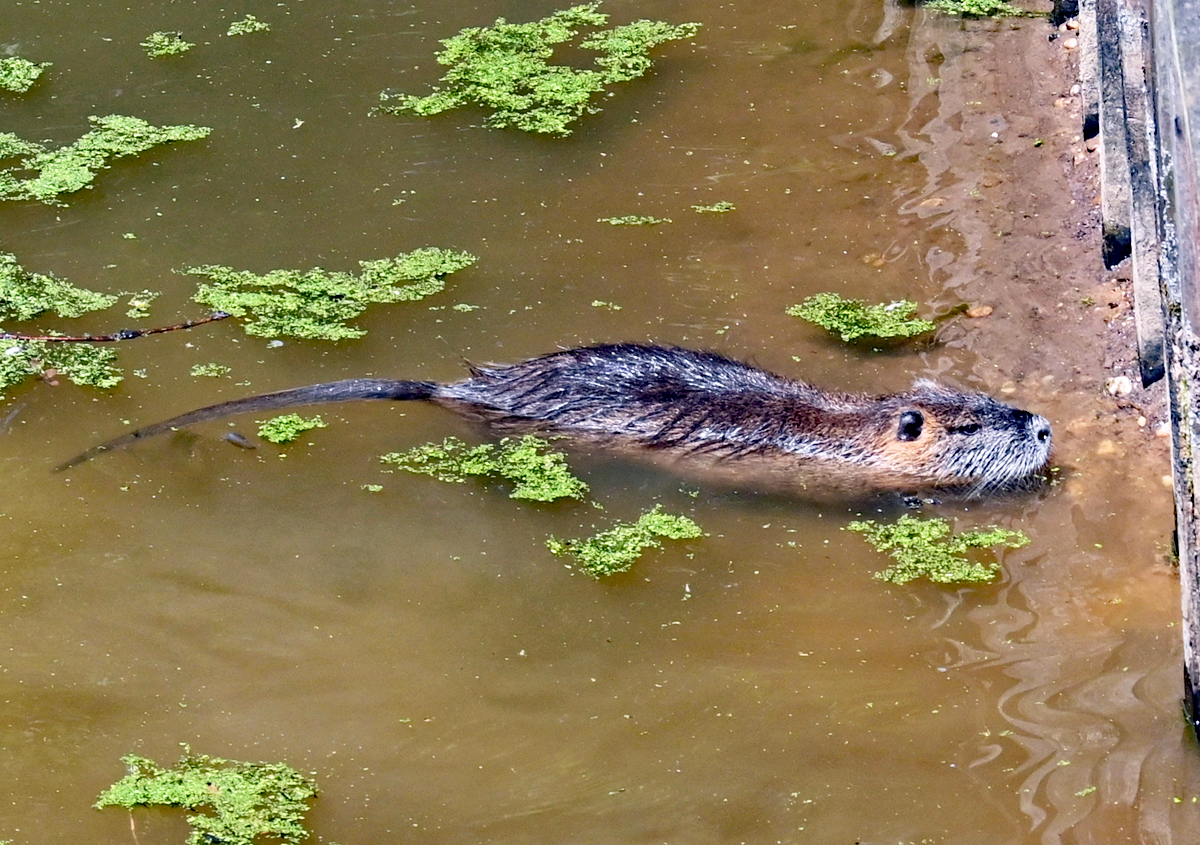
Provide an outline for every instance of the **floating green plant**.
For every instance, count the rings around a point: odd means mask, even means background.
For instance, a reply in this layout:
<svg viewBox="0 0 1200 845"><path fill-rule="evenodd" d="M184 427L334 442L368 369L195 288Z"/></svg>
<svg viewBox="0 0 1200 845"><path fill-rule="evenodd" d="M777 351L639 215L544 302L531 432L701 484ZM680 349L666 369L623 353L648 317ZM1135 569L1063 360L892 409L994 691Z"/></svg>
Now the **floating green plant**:
<svg viewBox="0 0 1200 845"><path fill-rule="evenodd" d="M28 320L44 313L51 312L65 318L76 318L90 312L107 309L117 302L117 297L80 288L54 276L27 271L19 265L14 255L0 252L0 320Z"/></svg>
<svg viewBox="0 0 1200 845"><path fill-rule="evenodd" d="M139 44L150 58L156 58L179 55L193 48L195 44L184 40L179 32L170 32L158 31L153 33Z"/></svg>
<svg viewBox="0 0 1200 845"><path fill-rule="evenodd" d="M149 316L149 309L153 302L161 296L161 292L144 290L135 292L129 291L124 292L120 295L129 297L128 304L129 306L125 313L127 317L134 319L143 319Z"/></svg>
<svg viewBox="0 0 1200 845"><path fill-rule="evenodd" d="M590 489L584 482L572 475L563 453L551 451L549 442L532 434L517 438L504 438L497 444L487 444L471 447L457 438L449 437L440 444L426 444L401 453L391 453L381 456L381 460L410 472L429 475L444 481L462 483L469 477L479 476L503 479L514 485L510 498L547 502L562 498L582 499Z"/></svg>
<svg viewBox="0 0 1200 845"><path fill-rule="evenodd" d="M184 268L181 272L208 278L193 297L195 301L244 319L244 330L251 335L271 338L285 336L314 339L335 340L362 337L366 331L347 323L374 303L393 303L418 300L443 291L446 275L473 264L478 259L468 253L436 248L423 248L389 259L358 262L362 272L357 274L316 268L308 271L274 270L262 275L217 265Z"/></svg>
<svg viewBox="0 0 1200 845"><path fill-rule="evenodd" d="M35 63L20 57L12 56L0 59L0 89L13 93L25 93L52 63Z"/></svg>
<svg viewBox="0 0 1200 845"><path fill-rule="evenodd" d="M694 521L686 517L663 513L659 504L651 510L642 514L635 523L623 523L586 539L561 541L555 538L547 539L547 546L553 554L570 556L585 573L596 578L627 571L646 549L661 547L661 538L674 539L692 539L701 537L705 534Z"/></svg>
<svg viewBox="0 0 1200 845"><path fill-rule="evenodd" d="M306 419L294 413L279 416L263 421L259 421L258 433L260 437L272 443L283 444L295 441L302 434L307 431L329 426L319 415Z"/></svg>
<svg viewBox="0 0 1200 845"><path fill-rule="evenodd" d="M584 114L600 111L591 101L610 84L639 78L650 69L649 50L664 42L693 37L700 27L693 22L675 26L662 22L644 20L597 33L579 42L578 47L599 52L592 70L548 63L557 45L572 41L583 27L604 27L609 17L597 11L599 1L559 11L539 21L515 24L499 18L492 27L468 28L441 42L446 48L437 54L437 62L449 68L434 93L424 97L384 92L377 112L431 115L473 103L492 110L487 123L494 127L514 127L531 132L563 136L570 134L570 124Z"/></svg>
<svg viewBox="0 0 1200 845"><path fill-rule="evenodd" d="M270 25L258 19L253 15L247 14L245 17L230 24L226 34L229 36L236 36L268 31L270 30Z"/></svg>
<svg viewBox="0 0 1200 845"><path fill-rule="evenodd" d="M229 374L232 370L229 366L217 363L203 363L194 365L190 368L190 375L194 377L222 377Z"/></svg>
<svg viewBox="0 0 1200 845"><path fill-rule="evenodd" d="M90 345L21 339L0 339L0 389L11 387L31 377L61 375L78 384L109 388L121 382L121 374L114 364L116 357L113 350ZM24 321L50 312L64 318L77 318L87 313L111 307L116 301L116 297L76 287L56 276L29 272L19 265L14 255L0 252L0 320Z"/></svg>
<svg viewBox="0 0 1200 845"><path fill-rule="evenodd" d="M981 563L970 560L967 556L968 549L1001 546L1019 548L1029 543L1029 537L1022 532L995 527L985 530L953 534L949 522L941 518L920 519L904 514L896 523L883 525L872 520L851 522L847 530L863 533L876 550L888 552L896 562L873 576L878 579L901 585L922 577L936 583L988 583L995 580L1000 570L999 562Z"/></svg>
<svg viewBox="0 0 1200 845"><path fill-rule="evenodd" d="M138 154L161 144L206 138L212 130L206 127L183 125L157 127L137 118L120 115L88 118L95 127L70 145L51 151L39 144L25 141L10 133L0 132L0 159L21 156L21 164L0 169L0 200L31 200L53 205L65 205L58 196L89 187L99 171L108 168L111 159ZM22 178L16 174L35 170L36 175Z"/></svg>
<svg viewBox="0 0 1200 845"><path fill-rule="evenodd" d="M32 377L41 377L49 381L61 375L76 384L108 389L115 386L122 381L121 371L115 366L116 352L111 348L75 343L0 339L0 390L14 386Z"/></svg>
<svg viewBox="0 0 1200 845"><path fill-rule="evenodd" d="M726 201L720 201L709 205L691 205L692 210L698 213L728 213L736 208L734 203Z"/></svg>
<svg viewBox="0 0 1200 845"><path fill-rule="evenodd" d="M101 793L95 805L97 809L118 805L131 810L137 807L176 807L190 812L186 820L192 829L186 845L254 845L261 836L286 843L298 843L311 835L303 824L308 802L318 793L315 783L284 763L248 763L195 754L186 745L184 755L174 767L165 769L148 759L134 755L122 757L130 773Z"/></svg>
<svg viewBox="0 0 1200 845"><path fill-rule="evenodd" d="M847 300L834 293L818 293L785 310L788 315L802 318L840 335L843 341L848 342L864 337L886 338L909 337L932 331L936 327L933 322L913 317L917 307L916 303L904 300L900 300L885 304L871 305L859 300Z"/></svg>
<svg viewBox="0 0 1200 845"><path fill-rule="evenodd" d="M599 218L596 222L607 223L615 226L620 225L634 226L651 225L656 225L673 222L670 218L661 218L645 215L627 215L623 216L606 218Z"/></svg>
<svg viewBox="0 0 1200 845"><path fill-rule="evenodd" d="M970 18L1027 16L1031 14L1003 0L930 0L924 5L929 9L943 14L960 16Z"/></svg>

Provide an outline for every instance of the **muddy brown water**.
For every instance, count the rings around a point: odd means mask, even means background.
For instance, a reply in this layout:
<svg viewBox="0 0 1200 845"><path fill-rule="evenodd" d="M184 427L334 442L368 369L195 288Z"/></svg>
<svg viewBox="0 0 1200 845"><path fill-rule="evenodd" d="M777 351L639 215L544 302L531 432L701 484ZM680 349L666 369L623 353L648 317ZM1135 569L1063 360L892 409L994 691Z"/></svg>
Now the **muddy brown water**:
<svg viewBox="0 0 1200 845"><path fill-rule="evenodd" d="M908 7L874 2L607 3L615 23L645 17L704 23L696 42L662 47L656 74L621 87L565 141L487 130L471 111L427 120L366 115L381 89L420 93L438 77L435 42L466 26L544 16L549 4L341 3L216 4L8 3L0 43L54 67L30 94L3 98L4 131L64 144L81 134L88 114L128 113L156 122L209 124L213 137L122 161L66 207L0 206L0 246L29 268L101 290L164 290L148 323L196 316L191 280L170 271L189 264L340 269L428 244L469 250L481 258L432 300L368 311L362 341L268 345L228 323L122 345L126 381L111 393L37 383L9 392L0 455L7 474L0 595L0 692L3 738L0 840L177 843L187 831L178 813L89 809L130 751L169 763L183 744L227 758L290 762L322 785L308 821L321 841L444 843L920 843L1195 842L1199 830L1197 751L1179 714L1178 596L1169 561L1171 510L1162 445L1113 414L1094 361L1103 322L1082 308L1087 274L1061 256L1077 247L1056 209L1065 189L1029 176L1070 155L1071 127L1010 86L1055 70L1041 21L963 26ZM232 449L218 424L52 476L53 464L124 427L247 393L360 374L452 380L468 360L509 362L564 346L617 339L708 346L826 386L881 392L930 375L997 393L1053 418L1065 481L1037 497L940 508L962 528L997 523L1029 532L1030 546L1003 554L1003 580L990 587L887 586L870 578L885 562L842 527L861 510L714 489L596 458L578 464L603 507L513 503L497 487L382 474L377 455L452 434L480 441L481 433L437 408L358 405L329 410L330 426L287 448ZM990 318L948 323L935 345L884 353L844 348L782 310L822 289L875 300L904 296L945 308L963 301L994 305ZM658 504L697 519L709 536L648 554L629 574L598 583L566 569L543 548L545 536L580 536ZM161 28L199 43L184 57L149 61L136 43ZM226 38L226 26L247 11L270 23L270 34ZM672 218L658 227L612 227L596 219L632 213ZM233 367L228 379L191 378L191 365L213 361ZM106 332L129 320L97 316L72 328ZM736 203L727 215L696 215L691 204Z"/></svg>

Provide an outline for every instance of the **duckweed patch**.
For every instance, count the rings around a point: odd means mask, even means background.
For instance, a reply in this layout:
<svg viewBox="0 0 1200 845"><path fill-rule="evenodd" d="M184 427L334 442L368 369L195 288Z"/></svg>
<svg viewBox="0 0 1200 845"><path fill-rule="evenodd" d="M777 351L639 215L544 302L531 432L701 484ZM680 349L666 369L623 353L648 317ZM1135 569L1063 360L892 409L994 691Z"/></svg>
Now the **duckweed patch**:
<svg viewBox="0 0 1200 845"><path fill-rule="evenodd" d="M150 58L158 58L179 55L193 48L195 44L184 40L181 34L177 32L156 31L139 44Z"/></svg>
<svg viewBox="0 0 1200 845"><path fill-rule="evenodd" d="M659 504L651 510L642 514L635 523L623 523L586 539L561 541L555 538L547 539L547 546L554 555L571 557L581 569L594 579L627 571L646 549L661 547L661 539L694 539L704 536L703 530L692 520L686 517L663 513Z"/></svg>
<svg viewBox="0 0 1200 845"><path fill-rule="evenodd" d="M253 845L261 836L288 843L297 843L311 835L303 824L308 801L317 795L317 785L284 763L248 763L195 754L185 746L184 756L170 769L163 768L151 760L131 754L121 758L130 773L101 793L94 806L97 810L116 805L131 810L136 807L176 807L188 811L187 821L192 829L186 845Z"/></svg>
<svg viewBox="0 0 1200 845"><path fill-rule="evenodd" d="M210 281L201 285L193 300L244 319L244 330L250 335L269 338L285 336L312 339L337 340L362 337L367 331L347 323L374 303L393 303L419 300L442 291L445 287L444 276L475 263L478 258L467 253L429 247L415 250L394 258L359 262L361 272L357 274L316 268L308 271L274 270L262 275L217 265L184 268L182 273L207 277Z"/></svg>
<svg viewBox="0 0 1200 845"><path fill-rule="evenodd" d="M107 309L117 302L117 297L79 288L52 275L29 272L19 265L15 256L7 253L0 253L0 319L24 321L48 312L54 313L65 318L76 318L90 312Z"/></svg>
<svg viewBox="0 0 1200 845"><path fill-rule="evenodd" d="M850 342L862 337L885 338L902 338L915 336L931 331L936 327L934 323L914 316L917 306L914 302L900 300L884 304L874 305L858 300L847 300L834 293L818 293L786 309L787 314L811 322L839 335L843 341Z"/></svg>
<svg viewBox="0 0 1200 845"><path fill-rule="evenodd" d="M127 291L120 295L129 297L127 310L125 312L126 316L135 319L143 319L149 316L149 309L153 302L161 296L161 292L144 290L135 292Z"/></svg>
<svg viewBox="0 0 1200 845"><path fill-rule="evenodd" d="M14 386L33 376L51 380L59 374L77 384L110 389L122 380L121 371L115 366L116 354L114 350L93 345L9 338L0 338L0 390ZM116 297L76 287L52 275L29 272L20 266L12 254L0 253L0 319L22 321L50 313L66 318L76 318L88 313L109 308L117 301Z"/></svg>
<svg viewBox="0 0 1200 845"><path fill-rule="evenodd" d="M292 442L298 439L300 435L307 431L329 426L320 415L305 419L296 413L292 413L272 418L264 421L258 421L258 433L261 438L276 444L283 444Z"/></svg>
<svg viewBox="0 0 1200 845"><path fill-rule="evenodd" d="M39 144L22 140L13 134L0 132L0 159L21 156L21 164L0 169L0 200L30 200L52 205L65 205L58 196L90 187L98 171L108 168L112 159L138 154L161 144L202 139L211 133L211 128L188 125L180 125L156 127L141 119L122 115L88 118L94 128L70 145L51 151ZM33 170L36 175L26 177L18 175Z"/></svg>
<svg viewBox="0 0 1200 845"><path fill-rule="evenodd" d="M231 367L217 363L204 363L193 365L190 370L190 375L194 377L223 377L231 372Z"/></svg>
<svg viewBox="0 0 1200 845"><path fill-rule="evenodd" d="M116 352L110 348L84 344L21 340L0 340L0 390L14 386L32 377L41 377L49 381L60 375L76 384L108 389L122 382L121 370L115 366Z"/></svg>
<svg viewBox="0 0 1200 845"><path fill-rule="evenodd" d="M692 210L698 213L726 213L736 209L735 203L727 201L720 201L710 205L691 205Z"/></svg>
<svg viewBox="0 0 1200 845"><path fill-rule="evenodd" d="M26 93L51 63L35 63L20 57L13 56L0 59L0 90L18 94Z"/></svg>
<svg viewBox="0 0 1200 845"><path fill-rule="evenodd" d="M580 48L599 52L592 70L548 63L556 46L574 40L583 27L603 27L609 17L598 11L599 1L559 11L535 22L512 24L500 17L492 27L468 28L441 42L445 48L435 56L439 63L449 68L432 94L422 97L399 93L382 92L376 112L428 116L473 103L491 111L486 123L494 128L513 127L530 132L560 136L570 135L570 125L582 115L601 110L591 101L610 84L639 78L651 68L650 50L665 42L693 37L700 27L694 22L675 26L662 22L643 20L596 33L576 44Z"/></svg>
<svg viewBox="0 0 1200 845"><path fill-rule="evenodd" d="M626 215L622 216L605 218L599 218L597 222L610 224L616 226L621 225L632 226L655 225L674 222L669 218L661 218L645 215Z"/></svg>
<svg viewBox="0 0 1200 845"><path fill-rule="evenodd" d="M1003 0L929 0L925 5L930 9L939 13L971 18L1022 16L1032 16L1033 15Z"/></svg>
<svg viewBox="0 0 1200 845"><path fill-rule="evenodd" d="M873 576L878 579L902 585L921 577L935 583L989 583L995 580L1000 570L999 562L981 563L969 559L966 554L970 549L1000 546L1019 548L1028 544L1030 538L1022 532L997 527L954 535L948 521L940 518L920 519L905 514L894 524L883 525L871 520L851 522L847 530L861 533L877 550L889 553L896 562Z"/></svg>
<svg viewBox="0 0 1200 845"><path fill-rule="evenodd" d="M562 498L582 499L589 489L586 483L572 475L564 454L551 450L549 441L532 435L526 435L519 438L504 438L497 444L484 444L473 447L454 437L448 437L440 444L426 444L404 452L384 454L380 460L410 472L432 476L444 481L462 483L469 477L487 477L500 479L514 484L509 498L546 502Z"/></svg>
<svg viewBox="0 0 1200 845"><path fill-rule="evenodd" d="M227 31L227 36L237 36L269 31L271 27L267 23L259 20L253 15L248 14L240 20L232 22Z"/></svg>

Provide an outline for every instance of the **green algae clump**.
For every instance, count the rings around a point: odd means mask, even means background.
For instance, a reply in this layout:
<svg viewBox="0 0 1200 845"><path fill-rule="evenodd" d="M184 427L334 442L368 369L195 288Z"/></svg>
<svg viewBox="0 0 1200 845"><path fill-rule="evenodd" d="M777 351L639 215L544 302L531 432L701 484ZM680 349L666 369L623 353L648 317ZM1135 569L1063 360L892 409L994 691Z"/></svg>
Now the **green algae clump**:
<svg viewBox="0 0 1200 845"><path fill-rule="evenodd" d="M217 265L184 268L182 273L207 277L209 282L202 284L193 298L197 302L245 319L244 328L248 335L270 338L285 336L310 339L337 340L362 337L367 332L346 322L361 314L371 304L419 300L444 290L444 276L475 263L477 258L467 253L429 247L387 259L359 262L361 272L357 274L316 268L308 271L274 270L262 275Z"/></svg>
<svg viewBox="0 0 1200 845"><path fill-rule="evenodd" d="M204 363L193 365L190 370L190 375L194 377L211 377L216 378L228 375L232 371L229 366L217 363Z"/></svg>
<svg viewBox="0 0 1200 845"><path fill-rule="evenodd" d="M179 32L170 32L158 31L153 33L139 44L150 58L158 58L182 54L193 48L196 44L184 40Z"/></svg>
<svg viewBox="0 0 1200 845"><path fill-rule="evenodd" d="M77 384L109 388L119 383L122 377L115 365L116 355L114 350L93 345L47 341L0 339L0 389L11 387L31 377L39 376L52 380L55 375L62 375ZM55 276L30 272L21 267L13 255L0 252L0 320L24 321L50 312L64 318L77 318L87 313L109 308L117 301L116 297L76 287Z"/></svg>
<svg viewBox="0 0 1200 845"><path fill-rule="evenodd" d="M293 413L275 417L265 421L257 421L259 425L258 432L259 436L272 443L283 444L295 441L304 432L314 429L327 427L327 423L319 415L306 419L297 414Z"/></svg>
<svg viewBox="0 0 1200 845"><path fill-rule="evenodd" d="M879 551L888 552L896 562L873 576L878 579L897 584L904 584L921 577L935 583L991 583L1000 572L999 562L982 564L968 559L968 549L1001 546L1019 548L1029 544L1029 537L1022 532L995 527L954 535L947 519L918 519L905 514L894 524L882 525L872 520L851 522L846 529L864 534L866 539Z"/></svg>
<svg viewBox="0 0 1200 845"><path fill-rule="evenodd" d="M149 316L149 310L152 303L161 296L161 292L146 290L139 291L125 291L120 295L129 297L128 308L125 312L126 316L133 319L144 319Z"/></svg>
<svg viewBox="0 0 1200 845"><path fill-rule="evenodd" d="M954 15L968 18L1034 16L1029 12L1025 11L1003 0L931 0L923 5L932 10L941 14Z"/></svg>
<svg viewBox="0 0 1200 845"><path fill-rule="evenodd" d="M913 317L917 307L916 303L905 300L900 300L885 304L871 305L859 300L844 299L835 293L818 293L786 309L787 314L816 324L832 332L840 334L842 341L851 342L861 337L884 338L904 338L927 333L937 327L933 322Z"/></svg>
<svg viewBox="0 0 1200 845"><path fill-rule="evenodd" d="M661 218L645 215L627 215L618 217L600 218L596 222L607 223L615 226L620 225L636 226L647 225L656 225L673 222L668 218Z"/></svg>
<svg viewBox="0 0 1200 845"><path fill-rule="evenodd" d="M0 320L27 320L47 312L52 312L64 318L76 318L90 312L107 309L116 303L117 297L79 288L55 276L29 272L19 265L14 255L0 252Z"/></svg>
<svg viewBox="0 0 1200 845"><path fill-rule="evenodd" d="M51 382L56 376L63 376L75 384L106 389L114 387L122 381L121 371L115 366L116 352L110 348L78 343L0 339L0 389L14 386L31 377L41 377Z"/></svg>
<svg viewBox="0 0 1200 845"><path fill-rule="evenodd" d="M395 114L411 113L426 116L474 103L492 111L487 121L492 128L514 127L530 132L560 136L570 135L570 124L584 114L600 111L590 101L608 85L641 77L650 69L649 50L663 42L694 37L700 25L692 22L675 26L662 22L644 20L597 33L578 43L579 48L600 52L592 70L548 63L557 45L573 40L581 27L602 27L609 17L598 11L599 1L559 11L536 22L512 24L500 17L492 27L471 27L441 42L446 48L437 54L437 62L449 68L435 92L425 97L384 92L376 111Z"/></svg>
<svg viewBox="0 0 1200 845"><path fill-rule="evenodd" d="M253 15L247 14L245 17L230 24L226 34L228 36L236 36L268 31L270 30L270 26L265 22L259 20Z"/></svg>
<svg viewBox="0 0 1200 845"><path fill-rule="evenodd" d="M12 56L0 59L0 90L21 94L29 90L46 68L50 67L52 63L35 63L20 57Z"/></svg>
<svg viewBox="0 0 1200 845"><path fill-rule="evenodd" d="M553 554L570 556L589 575L596 578L627 571L646 549L661 547L661 538L674 539L694 539L704 536L703 530L692 520L686 517L663 513L659 504L651 510L642 514L636 522L620 524L586 539L561 541L555 538L547 539L547 546Z"/></svg>
<svg viewBox="0 0 1200 845"><path fill-rule="evenodd" d="M94 806L97 810L116 805L131 810L136 807L169 806L191 811L186 819L192 830L186 841L188 845L254 845L259 836L286 843L297 843L311 835L303 825L308 801L317 795L316 784L285 764L250 763L194 754L186 746L184 755L174 767L165 769L148 759L134 755L121 757L130 773L102 792Z"/></svg>
<svg viewBox="0 0 1200 845"><path fill-rule="evenodd" d="M111 159L138 154L161 144L202 139L211 133L211 128L188 125L180 125L156 127L141 119L122 115L88 118L95 127L71 144L55 150L48 150L39 144L25 141L10 133L0 132L0 159L22 155L21 164L0 169L0 200L30 200L52 205L65 205L58 196L89 187L99 171L108 168ZM26 171L35 171L37 175L26 177L17 176Z"/></svg>
<svg viewBox="0 0 1200 845"><path fill-rule="evenodd" d="M585 483L571 474L564 455L550 450L549 442L532 434L517 438L504 438L497 444L482 444L473 448L457 438L449 437L440 444L426 444L401 453L391 453L381 456L381 461L413 473L429 475L444 481L462 483L469 477L488 477L502 479L514 484L509 498L546 502L562 498L582 499L590 489Z"/></svg>
<svg viewBox="0 0 1200 845"><path fill-rule="evenodd" d="M691 205L692 210L698 213L728 213L736 208L734 203L727 201L719 201L710 205Z"/></svg>

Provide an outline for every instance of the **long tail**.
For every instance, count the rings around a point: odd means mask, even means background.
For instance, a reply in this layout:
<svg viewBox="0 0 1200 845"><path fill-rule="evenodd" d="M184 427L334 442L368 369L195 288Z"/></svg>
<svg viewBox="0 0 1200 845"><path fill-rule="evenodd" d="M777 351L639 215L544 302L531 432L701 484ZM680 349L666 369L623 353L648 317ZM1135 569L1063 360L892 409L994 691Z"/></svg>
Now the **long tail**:
<svg viewBox="0 0 1200 845"><path fill-rule="evenodd" d="M291 407L359 400L417 400L428 399L439 385L432 382L379 379L349 379L340 381L307 386L239 399L202 408L132 431L93 447L57 466L54 471L60 472L81 464L104 452L121 448L138 441L187 426L242 413L270 411Z"/></svg>

